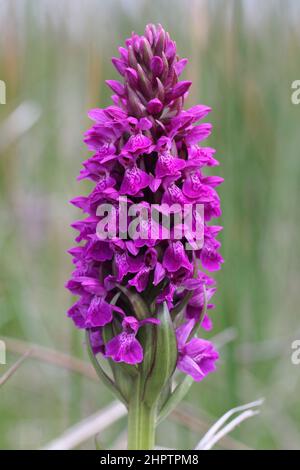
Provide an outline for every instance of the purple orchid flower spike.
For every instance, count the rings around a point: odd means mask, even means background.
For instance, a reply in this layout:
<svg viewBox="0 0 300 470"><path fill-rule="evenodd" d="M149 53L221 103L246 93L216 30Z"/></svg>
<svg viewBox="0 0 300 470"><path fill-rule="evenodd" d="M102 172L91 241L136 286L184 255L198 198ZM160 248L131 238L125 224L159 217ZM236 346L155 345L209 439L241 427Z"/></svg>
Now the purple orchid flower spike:
<svg viewBox="0 0 300 470"><path fill-rule="evenodd" d="M205 310L215 307L211 300L216 291L215 281L203 271L218 271L224 262L220 252L221 243L217 239L221 227L211 221L221 216L220 200L217 189L223 178L205 172L219 165L213 148L203 142L212 133L212 125L205 121L212 108L202 104L183 109L192 83L181 77L188 60L178 56L175 42L161 25L148 24L142 36L133 33L118 50L120 55L111 60L121 80L107 80L106 84L112 91L112 104L103 109L93 108L87 113L92 122L91 128L84 134L84 141L92 154L84 163L77 180L87 179L94 185L89 194L73 197L71 203L83 212L84 218L71 224L77 232L75 240L78 245L69 250L75 268L66 287L79 298L67 312L77 328L86 330L87 345L91 360L99 376L111 390L128 407L128 442L131 449L154 449L155 423L164 412L162 404L170 411L176 400L176 389L171 385L176 367L199 382L214 370L218 354L211 343L195 336L195 331L211 330L212 322ZM186 229L185 212L187 205L192 212L191 226ZM195 230L200 231L198 239L192 238ZM179 387L181 397L185 381Z"/></svg>
<svg viewBox="0 0 300 470"><path fill-rule="evenodd" d="M195 324L194 320L191 320L177 329L176 333L179 355L177 365L178 369L187 374L193 377L194 381L200 381L204 379L206 375L216 370L215 362L218 360L219 356L212 343L204 339L194 338L188 341L190 335Z"/></svg>

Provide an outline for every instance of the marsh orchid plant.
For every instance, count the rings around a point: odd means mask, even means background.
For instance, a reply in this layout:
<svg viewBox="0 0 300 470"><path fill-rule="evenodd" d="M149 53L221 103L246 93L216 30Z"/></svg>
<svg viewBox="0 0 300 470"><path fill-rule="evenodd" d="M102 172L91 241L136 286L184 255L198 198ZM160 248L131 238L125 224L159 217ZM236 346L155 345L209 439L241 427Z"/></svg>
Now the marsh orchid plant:
<svg viewBox="0 0 300 470"><path fill-rule="evenodd" d="M68 289L79 298L67 313L76 326L86 331L87 344L92 362L103 381L128 408L128 445L130 449L150 449L154 447L155 426L179 403L193 381L200 381L215 370L218 354L211 342L201 338L201 329L210 330L213 324L206 310L214 308L210 301L216 290L215 281L206 273L220 269L223 259L219 253L220 243L216 238L222 227L210 222L221 215L220 200L215 188L223 181L219 176L205 176L204 168L218 166L213 148L201 144L211 133L212 125L202 121L212 109L200 104L185 110L183 105L192 82L179 80L188 60L178 58L175 43L160 25L149 24L143 36L133 34L119 50L120 57L111 59L122 80L109 80L105 83L113 90L112 105L104 109L91 109L88 116L95 122L85 135L85 143L93 154L84 164L78 179L87 178L95 184L89 195L74 198L71 202L88 216L71 224L78 232L76 247L69 250L76 268L67 284ZM190 229L184 232L185 222L178 216L185 207L192 208ZM173 215L166 238L165 217L168 207ZM201 235L194 244L190 236L197 226L201 227ZM135 226L134 234L128 230L130 224ZM154 204L157 212L149 210ZM126 205L126 212L122 208L121 203Z"/></svg>

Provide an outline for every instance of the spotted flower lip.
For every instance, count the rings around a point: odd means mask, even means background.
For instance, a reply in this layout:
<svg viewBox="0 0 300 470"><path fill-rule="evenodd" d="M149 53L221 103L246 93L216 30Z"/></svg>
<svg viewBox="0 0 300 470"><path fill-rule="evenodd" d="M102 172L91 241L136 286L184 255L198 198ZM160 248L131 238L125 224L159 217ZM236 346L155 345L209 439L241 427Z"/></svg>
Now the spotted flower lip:
<svg viewBox="0 0 300 470"><path fill-rule="evenodd" d="M153 148L151 139L141 133L137 133L139 134L133 135L128 139L128 140L123 149L123 152L127 152L135 154L138 153L145 153L149 152L151 148Z"/></svg>
<svg viewBox="0 0 300 470"><path fill-rule="evenodd" d="M165 252L163 260L163 266L168 272L172 273L178 271L182 267L192 271L192 265L188 258L183 245L180 240L175 242L171 242L169 246Z"/></svg>
<svg viewBox="0 0 300 470"><path fill-rule="evenodd" d="M212 133L212 124L205 120L212 110L208 105L200 104L184 109L185 102L193 82L183 76L188 60L178 56L175 43L161 25L148 24L142 37L133 33L118 50L119 54L111 60L120 77L120 80L105 80L112 93L112 104L103 109L95 107L88 112L92 127L84 133L84 141L91 154L83 163L78 180L86 179L94 185L89 194L73 197L71 203L85 214L83 220L77 220L71 225L77 232L75 240L77 245L68 250L73 259L74 271L66 286L78 299L68 312L76 327L89 331L93 351L117 363L122 362L132 365L143 362L144 355L141 328L149 322L155 329L160 327L155 308L166 305L172 311L173 331L176 323L178 368L198 381L214 370L218 354L209 342L200 338L189 338L195 325L202 319L202 327L207 330L213 328L210 316L201 316L205 305L211 310L214 306L211 300L216 291L215 281L204 271L214 272L219 269L223 262L217 237L222 227L211 221L221 216L220 199L216 189L224 181L221 177L206 173L207 168L212 169L219 165L214 149L204 142ZM129 208L136 203L146 206L159 205L160 216L166 215L165 207L175 206L178 214L187 203L193 207L200 203L204 206L203 231L203 247L187 249L188 236L177 239L175 235L175 221L168 240L161 236L162 224L156 221L157 236L121 238L119 234L105 240L100 237L97 228L102 218L97 210L101 204L112 204L119 220L122 216L117 203L126 198ZM149 310L140 317L122 296L125 288L130 295L138 296ZM150 233L150 220L144 219L138 226L141 232ZM114 334L108 341L105 334L109 327ZM128 217L125 229L133 221ZM174 315L181 305L180 316Z"/></svg>
<svg viewBox="0 0 300 470"><path fill-rule="evenodd" d="M125 171L124 178L120 188L120 195L124 195L126 194L132 196L136 195L138 193L143 189L149 185L151 178L147 173L140 169L135 165Z"/></svg>
<svg viewBox="0 0 300 470"><path fill-rule="evenodd" d="M185 166L185 162L181 159L173 156L168 152L164 152L159 154L155 170L155 174L157 178L162 178L167 176L171 176L175 174L181 175L181 171Z"/></svg>
<svg viewBox="0 0 300 470"><path fill-rule="evenodd" d="M137 364L143 361L143 350L141 344L136 338L136 336L140 327L147 323L156 325L159 324L159 320L154 318L148 318L142 321L138 321L134 316L129 316L123 318L122 325L123 331L108 342L105 349L105 355L112 358L116 362L124 362L128 364Z"/></svg>

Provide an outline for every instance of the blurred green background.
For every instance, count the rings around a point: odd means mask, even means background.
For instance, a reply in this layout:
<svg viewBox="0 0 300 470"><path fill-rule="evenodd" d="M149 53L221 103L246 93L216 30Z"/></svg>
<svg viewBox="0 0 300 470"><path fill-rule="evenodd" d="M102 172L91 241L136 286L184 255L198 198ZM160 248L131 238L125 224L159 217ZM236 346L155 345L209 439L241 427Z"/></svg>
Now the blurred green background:
<svg viewBox="0 0 300 470"><path fill-rule="evenodd" d="M80 214L66 202L73 196L88 191L88 184L75 182L81 163L88 156L81 137L90 124L86 116L88 108L109 105L110 93L104 83L105 79L118 77L109 60L132 30L142 33L147 22L160 22L176 41L180 55L190 60L183 78L194 80L188 104L204 103L211 106L214 131L209 143L217 148L220 163L219 174L226 179L221 191L224 231L222 235L224 267L217 277L219 285L213 317L215 328L207 337L218 335L217 342L222 344L219 370L201 383L193 386L182 407L159 428L158 441L161 445L181 449L193 447L214 420L230 408L263 396L266 400L260 415L242 424L231 436L220 443L220 448L300 449L300 367L291 364L291 342L300 338L299 310L300 292L299 208L300 184L300 106L291 104L291 83L300 77L300 3L292 0L187 0L183 1L91 0L0 0L0 77L7 85L7 104L0 106L0 339L7 339L7 366L0 365L0 377L29 346L15 339L49 348L35 351L36 358L28 358L19 369L0 389L0 448L16 449L39 448L75 423L109 403L113 398L98 381L73 371L65 356L55 356L55 350L87 361L82 335L64 315L72 300L64 286L72 267L66 251L74 242L69 223ZM126 423L125 418L99 438L105 446L111 446ZM90 439L80 448L95 448L94 440Z"/></svg>

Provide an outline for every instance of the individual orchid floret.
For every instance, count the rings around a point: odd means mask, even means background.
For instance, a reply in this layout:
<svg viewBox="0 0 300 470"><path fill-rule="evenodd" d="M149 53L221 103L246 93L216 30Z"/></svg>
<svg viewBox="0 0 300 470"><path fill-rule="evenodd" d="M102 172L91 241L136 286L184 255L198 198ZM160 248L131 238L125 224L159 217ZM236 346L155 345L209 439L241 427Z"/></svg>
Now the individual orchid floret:
<svg viewBox="0 0 300 470"><path fill-rule="evenodd" d="M120 194L122 195L126 194L132 196L137 195L143 189L149 185L151 178L147 173L140 169L134 164L132 167L128 168L125 172L123 181L120 188Z"/></svg>
<svg viewBox="0 0 300 470"><path fill-rule="evenodd" d="M195 381L200 381L204 379L206 375L216 370L215 363L219 356L212 343L206 340L197 338L188 339L196 322L192 320L185 324L184 324L176 330L176 334L178 345L179 356L178 357L177 367L183 372L193 377Z"/></svg>
<svg viewBox="0 0 300 470"><path fill-rule="evenodd" d="M136 338L139 328L148 323L156 325L160 323L158 319L154 318L148 318L142 321L138 321L134 316L128 316L123 319L122 324L123 331L112 339L106 344L105 351L106 356L111 358L117 362L124 362L128 364L137 364L143 361L143 349L140 343Z"/></svg>

